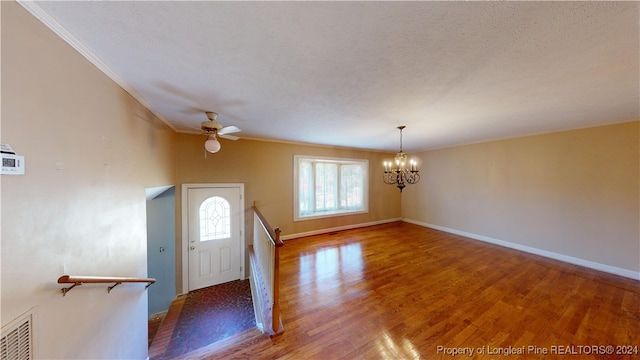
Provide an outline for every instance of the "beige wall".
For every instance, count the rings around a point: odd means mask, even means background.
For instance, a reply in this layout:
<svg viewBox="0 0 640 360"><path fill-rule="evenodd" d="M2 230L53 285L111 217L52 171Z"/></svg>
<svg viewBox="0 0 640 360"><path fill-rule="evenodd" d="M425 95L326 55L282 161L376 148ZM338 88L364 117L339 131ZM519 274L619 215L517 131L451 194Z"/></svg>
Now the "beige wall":
<svg viewBox="0 0 640 360"><path fill-rule="evenodd" d="M9 143L26 160L26 174L22 176L2 175L1 180L1 287L1 320L3 326L34 306L37 316L35 326L36 356L48 359L145 359L147 355L147 294L143 284L119 286L107 295L106 285L85 285L75 288L63 298L56 280L62 274L108 276L146 276L146 243L145 188L174 184L175 134L106 76L16 3L3 1L1 5L2 143Z"/></svg>
<svg viewBox="0 0 640 360"><path fill-rule="evenodd" d="M250 209L252 201L256 201L259 209L274 227L280 227L283 237L325 229L377 222L400 218L400 194L397 188L383 183L381 178L383 161L392 159L393 154L316 146L301 145L239 139L235 141L221 139L222 148L217 154L209 154L205 157L203 145L206 138L200 135L178 134L177 139L177 180L178 184L191 183L245 183L245 207ZM364 159L369 159L369 212L365 214L293 222L293 158L294 154ZM252 219L247 215L245 229L247 245L251 243ZM177 238L182 241L180 212L178 207ZM181 247L178 243L178 271L181 272ZM181 204L181 194L176 194L177 204Z"/></svg>
<svg viewBox="0 0 640 360"><path fill-rule="evenodd" d="M491 238L636 272L640 271L639 208L639 122L622 124L513 139L418 153L422 167L422 181L404 193L402 201L402 214L407 219Z"/></svg>

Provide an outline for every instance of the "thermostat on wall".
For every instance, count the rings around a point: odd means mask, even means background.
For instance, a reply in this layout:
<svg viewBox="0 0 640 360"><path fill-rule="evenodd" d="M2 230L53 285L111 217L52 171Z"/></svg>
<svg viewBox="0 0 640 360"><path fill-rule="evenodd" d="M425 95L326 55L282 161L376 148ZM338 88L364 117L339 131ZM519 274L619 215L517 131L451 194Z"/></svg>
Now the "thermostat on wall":
<svg viewBox="0 0 640 360"><path fill-rule="evenodd" d="M2 160L2 165L1 169L0 174L13 175L23 175L25 172L24 156L16 155L12 148L7 144L0 144L0 153Z"/></svg>

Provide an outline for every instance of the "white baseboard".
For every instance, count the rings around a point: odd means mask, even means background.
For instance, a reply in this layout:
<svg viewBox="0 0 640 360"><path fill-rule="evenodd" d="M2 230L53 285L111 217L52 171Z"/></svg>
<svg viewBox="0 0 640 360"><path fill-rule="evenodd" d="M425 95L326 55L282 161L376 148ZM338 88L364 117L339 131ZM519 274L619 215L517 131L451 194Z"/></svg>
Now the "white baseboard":
<svg viewBox="0 0 640 360"><path fill-rule="evenodd" d="M298 238L328 233L332 232L352 229L370 226L377 225L399 221L403 221L403 218L395 218L393 219L389 219L371 222L358 224L348 225L336 227L317 230L301 233L280 236L283 241L284 241Z"/></svg>
<svg viewBox="0 0 640 360"><path fill-rule="evenodd" d="M415 220L405 218L403 221L414 224L450 233L485 242L533 254L592 269L636 280L640 280L640 272L625 269L595 262L565 255L505 241L492 238L445 227L422 222Z"/></svg>

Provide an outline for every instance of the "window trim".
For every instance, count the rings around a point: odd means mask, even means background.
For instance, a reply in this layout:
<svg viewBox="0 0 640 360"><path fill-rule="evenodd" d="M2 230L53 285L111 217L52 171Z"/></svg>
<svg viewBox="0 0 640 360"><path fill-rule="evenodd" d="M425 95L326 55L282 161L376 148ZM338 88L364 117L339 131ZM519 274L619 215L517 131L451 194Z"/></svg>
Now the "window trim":
<svg viewBox="0 0 640 360"><path fill-rule="evenodd" d="M369 163L368 159L341 158L335 157L316 156L298 155L294 155L293 164L293 217L294 222L298 221L302 221L333 217L344 216L368 213L369 185ZM324 162L340 164L358 164L363 165L365 170L363 176L363 205L361 210L340 210L328 212L318 215L300 216L299 211L299 166L300 160L308 160L314 162Z"/></svg>

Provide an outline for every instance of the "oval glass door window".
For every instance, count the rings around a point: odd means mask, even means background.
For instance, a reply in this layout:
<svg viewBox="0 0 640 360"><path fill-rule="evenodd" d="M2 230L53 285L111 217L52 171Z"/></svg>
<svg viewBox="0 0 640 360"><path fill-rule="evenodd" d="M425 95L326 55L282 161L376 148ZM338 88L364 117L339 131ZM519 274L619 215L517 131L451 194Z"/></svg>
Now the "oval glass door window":
<svg viewBox="0 0 640 360"><path fill-rule="evenodd" d="M215 196L206 199L202 202L199 209L200 241L207 241L230 238L231 234L231 214L229 202L221 197Z"/></svg>

